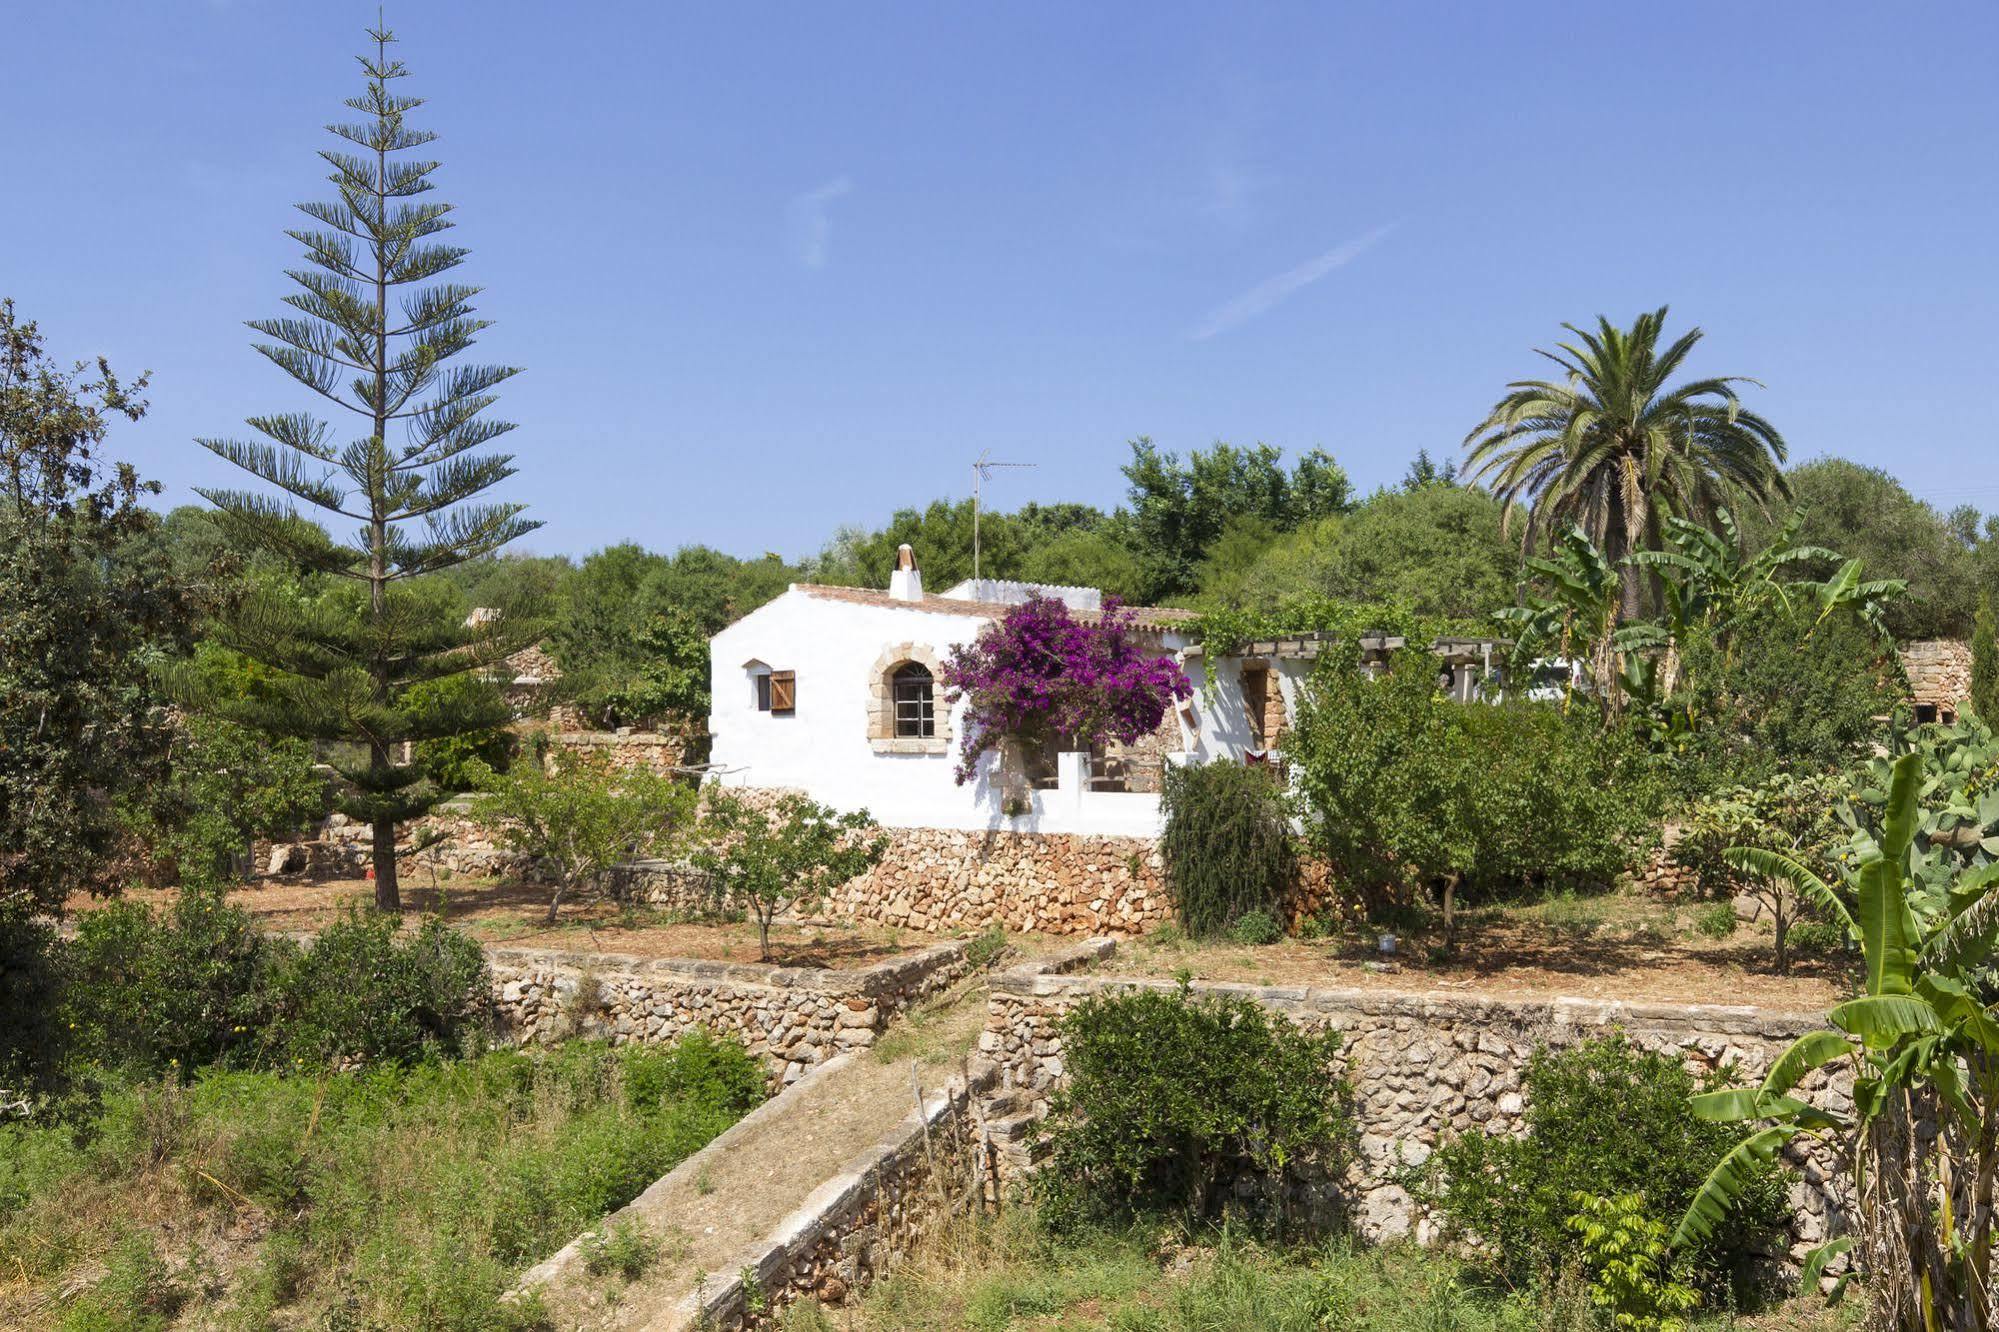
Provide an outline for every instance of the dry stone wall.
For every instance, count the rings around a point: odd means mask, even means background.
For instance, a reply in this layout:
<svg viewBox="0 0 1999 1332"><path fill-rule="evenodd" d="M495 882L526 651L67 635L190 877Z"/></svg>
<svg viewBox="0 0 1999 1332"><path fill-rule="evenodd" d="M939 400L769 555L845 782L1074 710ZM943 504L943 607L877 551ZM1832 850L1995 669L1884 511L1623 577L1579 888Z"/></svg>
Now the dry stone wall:
<svg viewBox="0 0 1999 1332"><path fill-rule="evenodd" d="M991 831L889 828L890 848L876 868L832 891L823 909L839 917L931 932L999 925L1009 930L1065 934L1132 936L1154 929L1172 916L1155 841L1146 838Z"/></svg>
<svg viewBox="0 0 1999 1332"><path fill-rule="evenodd" d="M1624 1004L1576 999L1495 999L1458 995L1197 984L1195 992L1244 995L1307 1028L1341 1031L1345 1072L1353 1084L1361 1137L1359 1159L1337 1189L1343 1209L1370 1238L1429 1237L1430 1226L1397 1178L1404 1168L1422 1164L1443 1138L1468 1131L1524 1132L1524 1072L1538 1046L1567 1046L1619 1030L1638 1047L1677 1055L1699 1073L1731 1065L1741 1079L1758 1078L1795 1037L1821 1025L1816 1016L1715 1005ZM1034 1146L1053 1091L1065 1083L1060 1019L1084 997L1141 985L1169 990L1171 983L1014 972L994 979L977 1071L992 1079L979 1107L984 1149L990 1151L996 1191L1013 1188L1034 1165ZM1799 1157L1800 1173L1792 1186L1794 1256L1823 1239L1838 1205L1822 1163ZM1803 1085L1803 1094L1826 1109L1849 1109L1848 1089L1817 1074Z"/></svg>
<svg viewBox="0 0 1999 1332"><path fill-rule="evenodd" d="M770 1068L774 1084L788 1084L836 1053L870 1048L893 1016L943 990L973 969L965 943L951 942L867 968L846 971L491 947L487 954L501 1028L518 1043L547 1043L575 1036L598 1036L615 1043L671 1043L696 1025L737 1037Z"/></svg>
<svg viewBox="0 0 1999 1332"><path fill-rule="evenodd" d="M1972 656L1970 644L1959 640L1923 640L1903 644L1899 650L1900 660L1909 685L1913 703L1934 707L1953 716L1970 696Z"/></svg>

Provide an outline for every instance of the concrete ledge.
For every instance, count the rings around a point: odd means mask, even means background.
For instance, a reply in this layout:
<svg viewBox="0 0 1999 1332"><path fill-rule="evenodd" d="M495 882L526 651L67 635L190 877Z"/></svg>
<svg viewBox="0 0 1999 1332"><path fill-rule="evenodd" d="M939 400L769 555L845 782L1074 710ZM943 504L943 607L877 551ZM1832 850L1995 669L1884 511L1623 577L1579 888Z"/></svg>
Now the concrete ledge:
<svg viewBox="0 0 1999 1332"><path fill-rule="evenodd" d="M910 955L852 969L794 967L704 959L654 958L629 954L487 946L488 963L521 967L542 967L574 971L592 971L812 991L836 995L877 994L896 988L897 983L963 957L967 946L963 940L934 945Z"/></svg>
<svg viewBox="0 0 1999 1332"><path fill-rule="evenodd" d="M973 1097L990 1087L992 1073L975 1073L969 1083L953 1077L942 1090L925 1096L920 1111L914 1108L895 1126L819 1186L763 1238L734 1254L712 1283L703 1281L655 1326L662 1332L687 1332L696 1329L730 1332L750 1324L749 1296L742 1274L753 1273L771 1314L805 1293L812 1284L816 1258L865 1225L880 1229L881 1219L863 1220L869 1199L878 1199L892 1182L917 1195L937 1188L924 1148L926 1132L935 1139L953 1115L969 1115Z"/></svg>
<svg viewBox="0 0 1999 1332"><path fill-rule="evenodd" d="M764 1125L784 1114L793 1102L809 1094L823 1080L836 1074L853 1062L854 1054L841 1054L815 1067L808 1074L768 1099L656 1181L630 1203L605 1217L597 1227L576 1237L551 1256L522 1274L507 1298L511 1300L525 1297L530 1291L566 1280L585 1270L584 1244L621 1222L635 1218L675 1180L697 1177L714 1159L762 1131Z"/></svg>
<svg viewBox="0 0 1999 1332"><path fill-rule="evenodd" d="M1824 1026L1822 1013L1757 1008L1753 1006L1614 1001L1572 997L1485 996L1454 991L1271 986L1195 981L1190 986L1195 994L1236 995L1279 1010L1307 1012L1335 1019L1343 1013L1375 1018L1407 1017L1428 1022L1442 1020L1523 1027L1620 1028L1631 1032L1689 1030L1787 1040ZM1076 968L1019 967L993 977L991 994L1021 998L1082 997L1125 990L1176 991L1180 982L1166 978L1067 974Z"/></svg>

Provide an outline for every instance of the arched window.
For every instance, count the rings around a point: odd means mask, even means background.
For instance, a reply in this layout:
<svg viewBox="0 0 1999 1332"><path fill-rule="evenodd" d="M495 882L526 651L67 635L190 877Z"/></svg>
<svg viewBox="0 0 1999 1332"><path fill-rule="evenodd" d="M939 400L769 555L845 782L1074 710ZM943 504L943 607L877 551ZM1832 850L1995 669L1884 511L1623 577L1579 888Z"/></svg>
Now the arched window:
<svg viewBox="0 0 1999 1332"><path fill-rule="evenodd" d="M894 737L901 739L930 739L936 735L934 708L934 684L932 672L920 662L905 662L893 671L891 678L894 726Z"/></svg>

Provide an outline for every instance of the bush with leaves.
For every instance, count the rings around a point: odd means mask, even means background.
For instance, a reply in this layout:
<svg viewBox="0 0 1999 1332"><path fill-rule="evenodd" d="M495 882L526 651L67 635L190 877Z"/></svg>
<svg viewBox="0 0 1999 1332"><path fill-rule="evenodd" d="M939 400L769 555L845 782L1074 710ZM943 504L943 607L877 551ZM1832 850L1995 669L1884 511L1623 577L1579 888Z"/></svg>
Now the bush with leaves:
<svg viewBox="0 0 1999 1332"><path fill-rule="evenodd" d="M474 803L473 817L513 849L552 867L555 879L545 919L553 924L564 899L600 894L609 887L613 869L632 860L662 856L683 845L692 828L697 793L690 784L644 769L615 767L594 755L557 747L545 762L523 761L488 779L486 793Z"/></svg>
<svg viewBox="0 0 1999 1332"><path fill-rule="evenodd" d="M1297 869L1285 794L1269 768L1219 762L1204 765L1168 766L1160 808L1165 821L1160 847L1166 887L1181 923L1190 935L1205 937L1225 932L1247 913L1260 913L1267 919L1280 918Z"/></svg>
<svg viewBox="0 0 1999 1332"><path fill-rule="evenodd" d="M1337 1032L1305 1033L1244 996L1194 996L1184 987L1176 993L1141 990L1086 999L1064 1018L1061 1028L1068 1086L1056 1094L1046 1126L1049 1160L1035 1177L1035 1188L1049 1223L1059 1228L1126 1221L1151 1214L1177 1214L1191 1223L1208 1219L1222 1201L1224 1188L1239 1176L1259 1176L1287 1201L1295 1184L1314 1176L1337 1177L1350 1152L1353 1123L1350 1088L1333 1066L1340 1042Z"/></svg>
<svg viewBox="0 0 1999 1332"><path fill-rule="evenodd" d="M1726 893L1740 884L1770 911L1775 933L1775 966L1779 975L1788 974L1790 930L1804 912L1836 906L1799 887L1789 875L1769 872L1765 857L1774 852L1812 867L1821 878L1830 876L1831 857L1844 832L1834 810L1846 792L1844 780L1832 776L1781 774L1750 788L1736 788L1696 803L1682 817L1680 837L1670 853L1675 863L1697 871L1705 888Z"/></svg>
<svg viewBox="0 0 1999 1332"><path fill-rule="evenodd" d="M245 911L225 903L217 890L184 888L172 906L156 911L136 902L121 901L84 915L65 954L65 1007L84 1055L100 1063L144 1077L172 1069L184 1076L205 1065L256 1063L259 1046L274 1034L267 977L273 944ZM361 1002L364 996L346 995L346 1003Z"/></svg>
<svg viewBox="0 0 1999 1332"><path fill-rule="evenodd" d="M762 961L772 961L768 934L774 917L787 907L815 902L830 889L872 868L886 851L887 841L865 810L842 813L796 793L784 793L768 806L758 806L723 788L711 788L702 830L707 841L692 854L695 866L713 877L721 903L747 911L757 922Z"/></svg>
<svg viewBox="0 0 1999 1332"><path fill-rule="evenodd" d="M62 955L63 1015L76 1033L80 1055L142 1077L167 1072L188 1077L201 1066L322 1068L341 1059L397 1064L476 1045L485 1033L488 998L484 954L478 943L432 919L407 934L397 918L353 914L325 928L310 945L263 933L245 911L227 904L213 890L185 889L171 908L157 911L126 901L87 914Z"/></svg>
<svg viewBox="0 0 1999 1332"><path fill-rule="evenodd" d="M410 932L398 918L356 911L326 927L304 948L281 944L274 948L267 985L271 1028L261 1036L281 1057L310 1068L350 1059L369 1064L408 1063L434 1055L456 1055L477 1047L486 1035L490 1018L490 990L484 952L479 943L431 916Z"/></svg>
<svg viewBox="0 0 1999 1332"><path fill-rule="evenodd" d="M1786 771L1808 774L1840 771L1850 765L1882 731L1877 719L1893 713L1906 697L1906 681L1892 646L1853 615L1820 616L1819 608L1768 603L1744 615L1727 643L1704 631L1690 634L1683 648L1685 685L1670 706L1697 719L1691 730L1665 741L1658 766L1662 780L1682 799L1695 799L1731 786L1754 785Z"/></svg>
<svg viewBox="0 0 1999 1332"><path fill-rule="evenodd" d="M1667 1225L1649 1213L1642 1194L1624 1194L1613 1197L1579 1193L1572 1198L1577 1210L1566 1223L1581 1243L1583 1267L1591 1280L1591 1302L1618 1332L1684 1332L1686 1315L1700 1305L1700 1293L1677 1272L1669 1249Z"/></svg>
<svg viewBox="0 0 1999 1332"><path fill-rule="evenodd" d="M1437 692L1432 661L1421 651L1404 651L1378 679L1361 671L1357 646L1347 642L1324 658L1308 686L1287 749L1297 765L1312 838L1327 854L1340 878L1380 902L1411 888L1441 888L1447 945L1451 941L1456 897L1463 888L1490 895L1535 886L1604 887L1626 866L1656 804L1643 756L1629 738L1551 704L1462 705Z"/></svg>
<svg viewBox="0 0 1999 1332"><path fill-rule="evenodd" d="M1569 1225L1577 1193L1602 1196L1641 1195L1650 1216L1676 1218L1732 1144L1728 1131L1695 1115L1688 1100L1701 1087L1678 1060L1633 1047L1620 1035L1564 1049L1540 1049L1529 1060L1525 1078L1525 1137L1470 1131L1440 1145L1426 1164L1418 1193L1441 1218L1447 1239L1465 1246L1473 1261L1516 1286L1549 1280L1579 1257L1576 1235ZM1700 1284L1717 1288L1730 1276L1756 1236L1780 1230L1789 1214L1781 1176L1772 1168L1748 1177L1741 1202L1709 1239L1686 1254Z"/></svg>

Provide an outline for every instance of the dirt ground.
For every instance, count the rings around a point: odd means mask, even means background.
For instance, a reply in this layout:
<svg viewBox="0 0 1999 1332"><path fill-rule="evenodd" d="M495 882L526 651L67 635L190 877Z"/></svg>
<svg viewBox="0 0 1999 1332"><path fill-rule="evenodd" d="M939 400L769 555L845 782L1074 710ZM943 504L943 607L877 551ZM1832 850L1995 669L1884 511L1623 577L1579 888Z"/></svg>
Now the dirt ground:
<svg viewBox="0 0 1999 1332"><path fill-rule="evenodd" d="M753 963L761 961L755 922L690 923L673 914L642 907L626 910L610 902L563 906L554 927L544 923L549 890L546 886L461 878L434 886L411 874L401 884L404 913L411 921L434 911L456 927L488 943L507 946ZM939 943L939 936L836 923L820 925L774 924L771 941L775 965L856 970ZM316 881L259 878L229 892L226 900L252 914L269 929L284 931L314 931L336 920L344 910L372 903L373 882L357 879ZM124 898L159 905L171 903L178 890L134 890ZM78 898L70 903L73 912L103 905L101 900Z"/></svg>
<svg viewBox="0 0 1999 1332"><path fill-rule="evenodd" d="M1394 954L1379 951L1379 928L1352 928L1318 940L1291 938L1269 945L1184 941L1173 931L1124 944L1100 970L1129 975L1172 976L1184 970L1197 979L1259 984L1395 990L1458 990L1485 995L1566 996L1610 1000L1738 1004L1790 1011L1820 1011L1847 995L1851 964L1839 954L1793 957L1789 977L1774 973L1774 932L1767 921L1739 922L1727 938L1707 938L1693 923L1704 905L1674 905L1636 891L1599 897L1559 898L1524 906L1491 907L1462 913L1459 947L1448 957L1440 953L1441 934L1429 924L1399 932Z"/></svg>
<svg viewBox="0 0 1999 1332"><path fill-rule="evenodd" d="M1695 924L1709 904L1676 904L1635 890L1597 897L1563 897L1462 911L1459 948L1443 956L1434 920L1401 927L1393 955L1378 951L1379 927L1351 926L1322 939L1289 938L1263 947L1220 941L1189 942L1174 929L1123 943L1103 969L1118 974L1170 977L1184 971L1199 979L1259 984L1418 990L1462 990L1482 994L1640 1001L1729 1003L1799 1011L1821 1010L1849 994L1850 960L1836 953L1794 956L1790 977L1774 974L1772 930L1767 920L1741 921L1727 937L1708 937ZM622 909L610 902L563 906L556 926L545 925L546 887L465 878L434 886L411 876L402 883L405 913L411 918L434 911L481 940L498 945L754 963L760 958L754 922L697 923L651 908ZM943 936L840 922L774 925L773 961L779 965L856 969L927 947ZM261 878L230 892L229 899L275 930L312 931L372 900L372 883L358 879L312 882ZM1022 935L1014 940L1025 953L1041 953L1073 940ZM130 899L164 904L175 890L133 890ZM97 905L79 898L75 910Z"/></svg>

